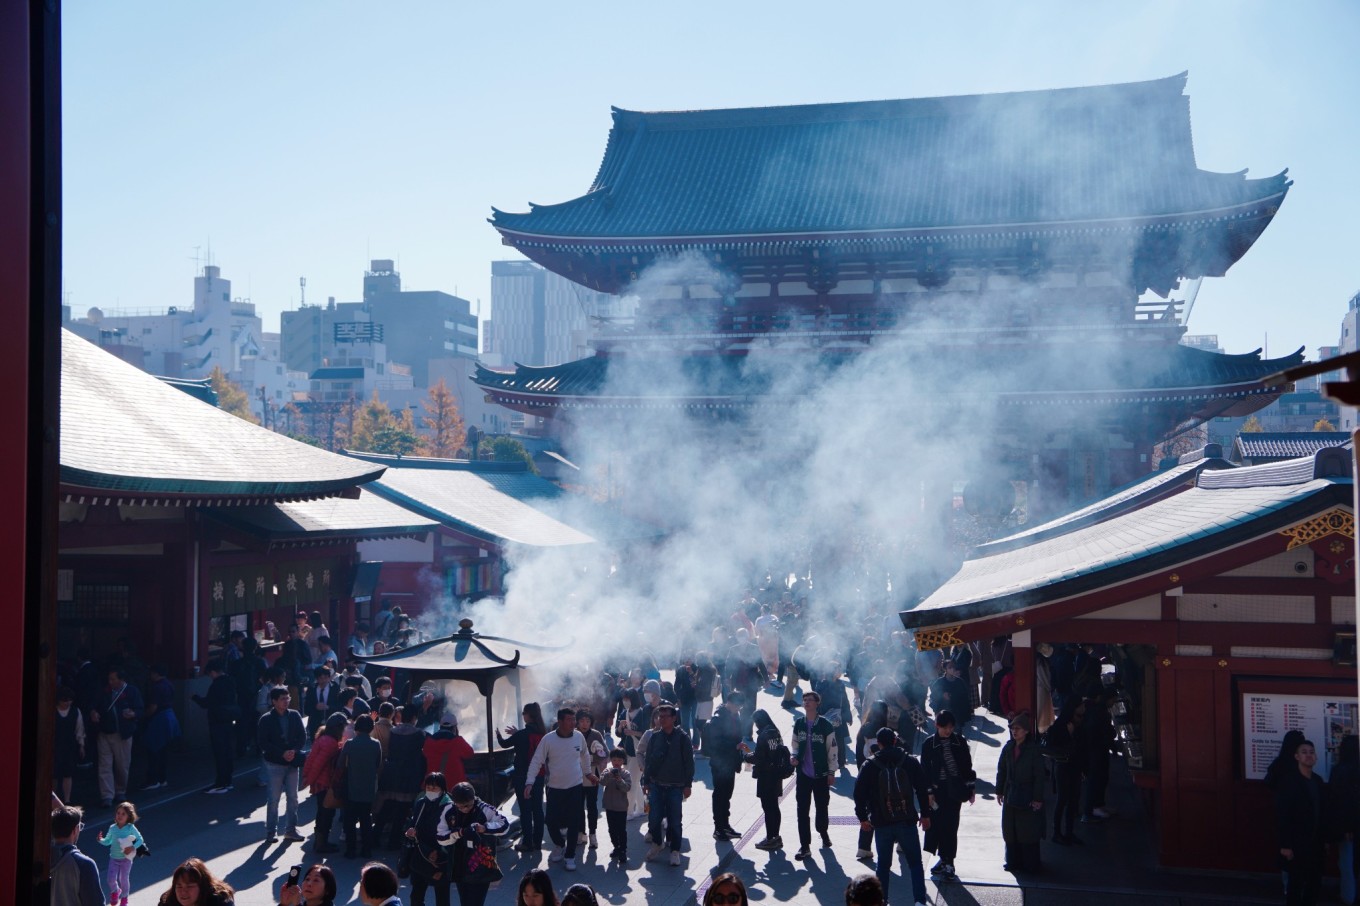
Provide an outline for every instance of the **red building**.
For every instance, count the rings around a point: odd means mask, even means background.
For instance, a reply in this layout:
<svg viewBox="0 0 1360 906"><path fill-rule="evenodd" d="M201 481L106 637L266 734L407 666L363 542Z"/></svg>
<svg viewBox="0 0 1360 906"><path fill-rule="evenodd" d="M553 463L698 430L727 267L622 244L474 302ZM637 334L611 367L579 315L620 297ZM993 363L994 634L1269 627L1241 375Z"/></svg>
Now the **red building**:
<svg viewBox="0 0 1360 906"><path fill-rule="evenodd" d="M56 652L66 661L88 646L97 661L113 653L119 638L126 638L144 662L165 661L172 679L189 678L236 628L268 641L267 624L286 630L297 610L320 610L333 633L349 632L353 619L352 582L360 539L427 536L435 524L359 488L383 474L383 467L316 449L238 419L121 361L71 333L63 331Z"/></svg>
<svg viewBox="0 0 1360 906"><path fill-rule="evenodd" d="M1018 708L1036 710L1036 650L1046 643L1108 646L1108 660L1132 702L1124 742L1136 782L1151 793L1162 865L1256 872L1276 863L1272 800L1262 778L1285 730L1298 727L1317 744L1324 775L1342 735L1357 733L1355 653L1355 547L1352 454L1335 446L1311 456L1262 466L1235 468L1218 457L1194 457L1061 519L981 547L953 578L901 618L923 650L1008 635L1014 645Z"/></svg>
<svg viewBox="0 0 1360 906"><path fill-rule="evenodd" d="M768 108L648 113L617 110L599 171L586 195L521 213L495 212L492 222L507 244L555 272L592 289L641 296L635 323L600 334L595 357L555 366L477 372L489 399L524 413L571 421L589 412L679 405L697 414L737 416L750 405L780 403L768 371L745 367L752 349L770 350L829 375L878 343L897 343L918 373L969 374L968 395L979 389L996 403L987 462L1005 479L1031 481L1054 513L1149 471L1153 446L1184 421L1254 412L1280 394L1260 379L1302 360L1211 353L1178 345L1199 279L1224 275L1265 230L1291 186L1284 173L1261 179L1201 170L1195 164L1185 74L1150 82L1035 92ZM912 388L922 405L954 406L964 389L948 378Z"/></svg>

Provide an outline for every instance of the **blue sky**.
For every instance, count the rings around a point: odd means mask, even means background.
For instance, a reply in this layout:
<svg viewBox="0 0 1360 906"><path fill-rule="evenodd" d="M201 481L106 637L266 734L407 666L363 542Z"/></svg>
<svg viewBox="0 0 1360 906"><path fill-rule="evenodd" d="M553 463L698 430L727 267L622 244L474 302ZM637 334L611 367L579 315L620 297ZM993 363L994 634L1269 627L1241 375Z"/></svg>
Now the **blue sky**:
<svg viewBox="0 0 1360 906"><path fill-rule="evenodd" d="M491 206L513 211L575 197L589 185L604 149L612 106L653 110L789 104L1050 88L1159 78L1186 70L1198 163L1204 169L1268 175L1287 167L1296 183L1273 225L1225 278L1205 281L1190 322L1192 333L1216 333L1229 352L1250 351L1268 340L1271 355L1336 342L1347 299L1360 288L1360 170L1357 166L1360 5L1351 2L943 3L539 3L175 2L74 0L63 5L65 217L64 289L77 316L90 308L147 309L191 302L196 256L208 253L276 331L279 312L298 305L298 277L306 276L308 302L357 299L369 258L397 258L405 288L454 291L489 308L490 260L513 256L486 222Z"/></svg>

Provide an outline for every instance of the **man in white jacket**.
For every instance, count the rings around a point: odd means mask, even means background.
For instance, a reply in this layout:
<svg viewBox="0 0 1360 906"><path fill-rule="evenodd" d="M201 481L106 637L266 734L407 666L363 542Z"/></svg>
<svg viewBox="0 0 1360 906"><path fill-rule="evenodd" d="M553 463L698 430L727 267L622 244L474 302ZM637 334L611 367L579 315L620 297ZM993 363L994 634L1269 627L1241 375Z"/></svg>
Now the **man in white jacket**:
<svg viewBox="0 0 1360 906"><path fill-rule="evenodd" d="M536 778L545 764L547 769L545 818L548 832L554 844L549 861L565 861L565 868L570 871L576 870L575 853L579 834L583 825L585 777L593 775L589 753L582 734L575 729L575 711L568 707L559 709L555 731L542 738L530 762L526 777ZM531 787L526 787L525 798L529 799L533 793Z"/></svg>

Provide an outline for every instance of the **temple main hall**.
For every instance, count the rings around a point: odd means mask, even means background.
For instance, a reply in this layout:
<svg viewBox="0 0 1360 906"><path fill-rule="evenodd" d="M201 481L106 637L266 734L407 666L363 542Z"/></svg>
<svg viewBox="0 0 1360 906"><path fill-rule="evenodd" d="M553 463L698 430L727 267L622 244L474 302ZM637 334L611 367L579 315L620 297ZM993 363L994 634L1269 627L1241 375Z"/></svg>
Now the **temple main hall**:
<svg viewBox="0 0 1360 906"><path fill-rule="evenodd" d="M578 198L491 217L504 242L540 265L593 290L639 297L636 319L599 326L593 356L557 365L476 372L491 401L547 420L548 430L568 437L571 425L601 414L677 406L703 421L740 419L753 406L777 404L789 389L751 361L781 356L793 367L829 377L877 349L923 379L909 388L864 380L864 394L911 394L926 409L985 399L987 424L977 426L958 465L976 500L1005 511L1011 485L1029 487L1030 519L1064 511L1155 470L1154 447L1198 421L1258 411L1282 393L1261 379L1303 361L1300 353L1268 360L1258 350L1230 356L1180 345L1201 280L1225 275L1264 233L1292 185L1285 172L1261 178L1199 169L1193 146L1186 73L1152 81L1040 91L759 108L649 112L616 109L600 167L588 190Z"/></svg>

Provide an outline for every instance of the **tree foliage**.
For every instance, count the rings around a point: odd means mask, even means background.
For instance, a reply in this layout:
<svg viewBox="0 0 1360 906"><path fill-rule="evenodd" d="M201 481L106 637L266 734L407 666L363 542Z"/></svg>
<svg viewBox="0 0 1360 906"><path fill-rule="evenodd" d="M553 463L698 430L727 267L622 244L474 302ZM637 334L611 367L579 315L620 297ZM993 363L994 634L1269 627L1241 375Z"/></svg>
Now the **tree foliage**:
<svg viewBox="0 0 1360 906"><path fill-rule="evenodd" d="M1245 421L1240 429L1241 433L1261 433L1265 430L1258 418L1254 414Z"/></svg>
<svg viewBox="0 0 1360 906"><path fill-rule="evenodd" d="M376 390L370 399L358 406L354 414L349 438L348 449L366 452L379 452L375 446L377 435L385 429L395 427L398 421L388 405L379 398Z"/></svg>
<svg viewBox="0 0 1360 906"><path fill-rule="evenodd" d="M499 462L522 462L526 463L530 472L534 474L538 474L537 470L528 451L520 441L512 437L502 435L484 439L479 446L479 458L487 458Z"/></svg>
<svg viewBox="0 0 1360 906"><path fill-rule="evenodd" d="M421 454L439 458L455 458L466 441L465 427L454 396L442 377L429 391L424 407L426 414L421 418L426 434L420 449Z"/></svg>
<svg viewBox="0 0 1360 906"><path fill-rule="evenodd" d="M246 392L237 384L228 378L219 366L214 366L208 380L218 399L218 408L252 424L259 424L259 419L250 409L250 400Z"/></svg>

